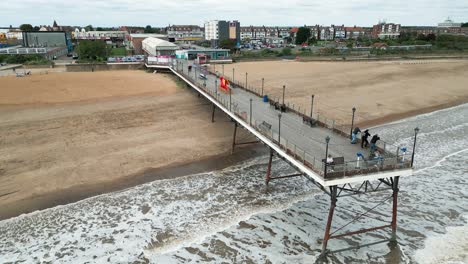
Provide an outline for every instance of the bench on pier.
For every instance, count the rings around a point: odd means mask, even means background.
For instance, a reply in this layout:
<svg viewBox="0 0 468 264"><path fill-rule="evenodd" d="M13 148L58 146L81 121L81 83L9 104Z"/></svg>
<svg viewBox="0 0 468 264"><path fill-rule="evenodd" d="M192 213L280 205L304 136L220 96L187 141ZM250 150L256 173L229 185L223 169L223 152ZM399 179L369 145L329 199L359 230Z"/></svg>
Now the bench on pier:
<svg viewBox="0 0 468 264"><path fill-rule="evenodd" d="M259 125L259 129L260 128L263 130L270 131L272 126L271 124L270 124L265 121L264 121Z"/></svg>
<svg viewBox="0 0 468 264"><path fill-rule="evenodd" d="M314 119L310 117L304 115L303 118L303 123L304 123L312 127L316 125L317 124L317 120Z"/></svg>
<svg viewBox="0 0 468 264"><path fill-rule="evenodd" d="M344 164L344 157L334 157L333 160L333 162L327 165L340 165ZM326 159L322 159L322 162L325 163L326 163Z"/></svg>

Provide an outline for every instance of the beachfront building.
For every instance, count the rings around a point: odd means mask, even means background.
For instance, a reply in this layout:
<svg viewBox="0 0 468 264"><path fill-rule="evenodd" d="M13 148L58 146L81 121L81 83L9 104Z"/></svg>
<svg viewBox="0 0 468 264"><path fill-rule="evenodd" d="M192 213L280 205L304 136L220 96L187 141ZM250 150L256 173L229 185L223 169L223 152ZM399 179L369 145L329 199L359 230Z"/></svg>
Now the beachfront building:
<svg viewBox="0 0 468 264"><path fill-rule="evenodd" d="M337 39L345 39L346 37L346 31L344 25L338 26L332 25L332 26L334 29L334 38Z"/></svg>
<svg viewBox="0 0 468 264"><path fill-rule="evenodd" d="M397 38L401 35L400 34L401 25L392 23L381 22L378 24L373 26L372 33L372 38L378 38L382 39L391 38L389 39Z"/></svg>
<svg viewBox="0 0 468 264"><path fill-rule="evenodd" d="M45 31L39 31L35 32L22 32L22 46L26 48L57 48L66 51L56 52L62 55L72 51L73 47L70 33L61 31L55 31L51 32Z"/></svg>
<svg viewBox="0 0 468 264"><path fill-rule="evenodd" d="M153 34L138 33L134 34L131 34L127 35L126 44L126 48L129 54L138 55L143 55L144 51L142 47L142 43L144 39L152 37L164 40L168 40L167 35L157 34Z"/></svg>
<svg viewBox="0 0 468 264"><path fill-rule="evenodd" d="M323 26L321 27L320 28L320 40L333 40L335 36L335 30L333 26L327 27L329 26Z"/></svg>
<svg viewBox="0 0 468 264"><path fill-rule="evenodd" d="M447 18L444 22L438 23L438 27L440 28L444 28L461 27L462 23L459 23L455 22L449 18Z"/></svg>
<svg viewBox="0 0 468 264"><path fill-rule="evenodd" d="M351 27L345 27L345 38L348 39L356 39L359 37L363 37L365 36L365 32L364 28L355 26Z"/></svg>
<svg viewBox="0 0 468 264"><path fill-rule="evenodd" d="M192 60L196 60L199 55L203 55L207 57L208 61L212 61L210 62L217 61L223 61L230 62L232 61L230 57L229 50L227 49L199 49L195 50L177 50L175 53L177 58L181 59Z"/></svg>
<svg viewBox="0 0 468 264"><path fill-rule="evenodd" d="M174 42L178 42L191 43L191 42L203 40L205 35L204 29L199 26L195 25L173 25L168 27L167 26L166 30L169 41Z"/></svg>
<svg viewBox="0 0 468 264"><path fill-rule="evenodd" d="M216 20L211 21L205 22L204 28L205 32L205 39L211 41L212 47L217 47L221 41L228 39L234 40L239 45L241 40L241 36L240 23L236 20L232 21Z"/></svg>
<svg viewBox="0 0 468 264"><path fill-rule="evenodd" d="M152 37L151 37L144 39L142 42L142 48L145 54L149 56L173 56L175 55L175 51L179 49L179 47L173 43L172 43L168 41Z"/></svg>

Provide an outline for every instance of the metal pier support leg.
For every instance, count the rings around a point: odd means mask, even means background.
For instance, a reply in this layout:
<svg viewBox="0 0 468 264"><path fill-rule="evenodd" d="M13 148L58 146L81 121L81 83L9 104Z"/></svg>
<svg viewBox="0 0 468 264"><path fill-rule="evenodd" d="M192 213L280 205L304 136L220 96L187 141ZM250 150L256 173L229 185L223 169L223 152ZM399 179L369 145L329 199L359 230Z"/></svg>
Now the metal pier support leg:
<svg viewBox="0 0 468 264"><path fill-rule="evenodd" d="M270 148L270 152L269 161L266 174L266 185L268 186L270 180L271 170L273 154L273 149Z"/></svg>
<svg viewBox="0 0 468 264"><path fill-rule="evenodd" d="M232 146L231 155L234 151L234 150L236 143L236 135L238 123L235 121L233 122L235 123L234 130L233 139Z"/></svg>
<svg viewBox="0 0 468 264"><path fill-rule="evenodd" d="M334 212L335 206L336 208L337 196L337 185L330 187L331 199L331 204L328 217L324 238L322 244L322 249L321 256L325 255L327 251L327 247L328 241L330 238L330 233Z"/></svg>
<svg viewBox="0 0 468 264"><path fill-rule="evenodd" d="M393 189L393 199L392 218L391 226L392 228L392 236L391 240L394 241L396 241L397 221L397 216L398 194L399 190L398 186L399 180L399 176L398 176L394 178L392 189Z"/></svg>
<svg viewBox="0 0 468 264"><path fill-rule="evenodd" d="M215 104L213 103L212 117L212 122L214 122L215 110Z"/></svg>

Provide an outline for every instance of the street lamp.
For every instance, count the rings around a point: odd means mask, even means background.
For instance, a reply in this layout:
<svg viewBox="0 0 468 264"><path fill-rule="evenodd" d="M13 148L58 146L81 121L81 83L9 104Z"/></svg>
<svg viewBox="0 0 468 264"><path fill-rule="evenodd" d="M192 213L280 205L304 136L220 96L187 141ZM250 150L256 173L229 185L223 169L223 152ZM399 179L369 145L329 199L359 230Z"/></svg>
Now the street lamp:
<svg viewBox="0 0 468 264"><path fill-rule="evenodd" d="M281 146L280 142L281 136L280 136L281 134L281 118L282 116L280 112L278 115L279 128L278 131L278 141L280 148Z"/></svg>
<svg viewBox="0 0 468 264"><path fill-rule="evenodd" d="M250 98L250 126L252 126L252 100L254 99Z"/></svg>
<svg viewBox="0 0 468 264"><path fill-rule="evenodd" d="M354 120L356 108L354 106L352 109L352 121L350 135L350 139L352 139L353 128L354 124Z"/></svg>
<svg viewBox="0 0 468 264"><path fill-rule="evenodd" d="M328 151L330 139L329 135L328 137L327 135L325 139L326 141L326 147L325 164L324 177L326 177L327 173L327 167L328 163L327 162L328 155Z"/></svg>
<svg viewBox="0 0 468 264"><path fill-rule="evenodd" d="M284 107L284 105L285 101L284 103L285 99L285 85L283 85L283 94L282 103Z"/></svg>
<svg viewBox="0 0 468 264"><path fill-rule="evenodd" d="M247 83L248 79L248 74L246 71L245 77L246 81L245 79L245 87L248 91L248 81Z"/></svg>
<svg viewBox="0 0 468 264"><path fill-rule="evenodd" d="M310 117L313 118L313 111L314 97L316 95L312 95L311 98L311 108Z"/></svg>
<svg viewBox="0 0 468 264"><path fill-rule="evenodd" d="M222 64L222 74L224 77L224 64Z"/></svg>
<svg viewBox="0 0 468 264"><path fill-rule="evenodd" d="M232 69L233 74L232 81L234 84L235 78L235 68Z"/></svg>
<svg viewBox="0 0 468 264"><path fill-rule="evenodd" d="M262 86L261 95L263 98L264 84L264 78L262 78Z"/></svg>
<svg viewBox="0 0 468 264"><path fill-rule="evenodd" d="M414 142L412 155L411 162L411 167L413 167L414 158L415 154L415 150L416 146L417 135L420 129L417 127L413 130L415 131L414 138Z"/></svg>

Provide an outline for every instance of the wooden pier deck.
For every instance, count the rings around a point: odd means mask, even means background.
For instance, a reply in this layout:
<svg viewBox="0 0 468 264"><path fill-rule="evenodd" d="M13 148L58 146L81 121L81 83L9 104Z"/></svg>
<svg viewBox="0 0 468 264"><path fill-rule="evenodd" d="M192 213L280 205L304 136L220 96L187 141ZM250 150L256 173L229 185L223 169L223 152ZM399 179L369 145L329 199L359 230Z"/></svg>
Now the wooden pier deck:
<svg viewBox="0 0 468 264"><path fill-rule="evenodd" d="M231 83L232 90L231 94L221 91L219 77L209 72L204 68L185 60L180 60L172 68L175 73L181 76L198 88L206 93L206 98L216 101L223 106L222 110L233 115L244 122L244 127L249 126L257 137L261 133L267 140L260 138L261 141L267 145L273 144L280 148L282 152L275 151L289 162L303 164L300 167L293 163L300 171L323 186L332 186L338 184L345 184L396 176L410 176L412 171L409 150L405 154L400 150L407 146L400 148L381 141L378 146L382 159L369 158L369 149L362 149L359 144L350 144L349 134L339 129L333 120L321 117L314 113L313 120L318 122L312 126L304 121L304 117L309 119L310 115L300 113L296 110L288 109L284 112L265 101L259 94L247 90L237 83ZM326 174L324 164L322 160L326 158L326 137L329 137L328 152L333 158L345 160L342 164L327 166ZM358 152L362 158L358 163ZM207 78L201 78L199 74L203 74ZM306 166L307 170L301 168Z"/></svg>

